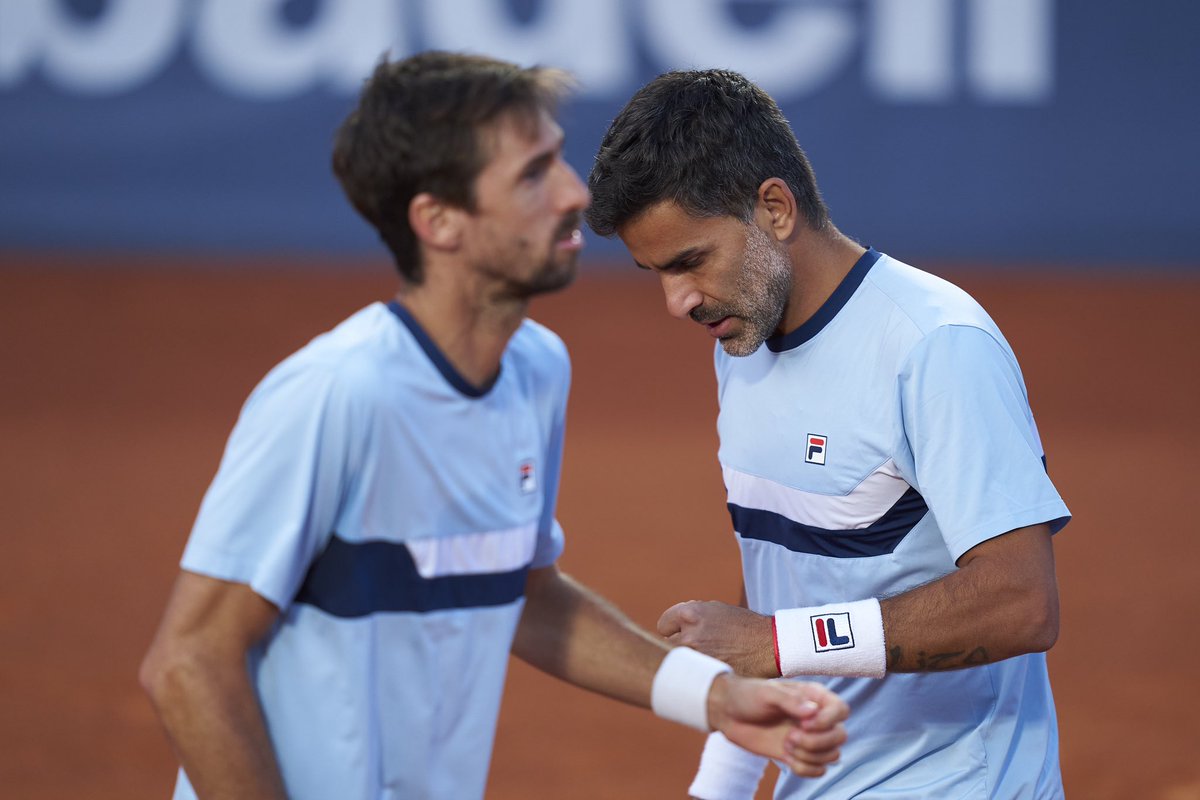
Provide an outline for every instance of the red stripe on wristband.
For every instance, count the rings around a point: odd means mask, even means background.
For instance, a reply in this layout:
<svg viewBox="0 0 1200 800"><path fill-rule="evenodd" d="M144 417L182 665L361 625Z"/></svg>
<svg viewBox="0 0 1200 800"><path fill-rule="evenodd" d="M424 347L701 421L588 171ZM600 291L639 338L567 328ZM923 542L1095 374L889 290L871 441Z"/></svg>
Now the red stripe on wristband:
<svg viewBox="0 0 1200 800"><path fill-rule="evenodd" d="M775 616L773 615L771 619L773 640L774 661L778 673L782 676L782 672L779 647L778 639L778 635Z"/></svg>

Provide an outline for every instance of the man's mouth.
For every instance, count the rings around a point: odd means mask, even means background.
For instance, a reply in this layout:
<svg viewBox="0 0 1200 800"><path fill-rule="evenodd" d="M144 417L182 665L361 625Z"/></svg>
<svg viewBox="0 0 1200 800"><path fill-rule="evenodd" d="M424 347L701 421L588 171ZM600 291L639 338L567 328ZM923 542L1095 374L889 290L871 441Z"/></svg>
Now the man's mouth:
<svg viewBox="0 0 1200 800"><path fill-rule="evenodd" d="M706 328L709 334L714 338L723 338L729 333L733 323L734 317L730 316L725 316L713 321L703 321L701 322Z"/></svg>
<svg viewBox="0 0 1200 800"><path fill-rule="evenodd" d="M582 249L584 242L584 238L580 229L576 229L559 238L556 242L556 248L566 250L578 250Z"/></svg>
<svg viewBox="0 0 1200 800"><path fill-rule="evenodd" d="M556 234L555 242L557 247L563 249L577 250L582 248L584 243L584 239L581 227L581 222L577 217L566 221Z"/></svg>

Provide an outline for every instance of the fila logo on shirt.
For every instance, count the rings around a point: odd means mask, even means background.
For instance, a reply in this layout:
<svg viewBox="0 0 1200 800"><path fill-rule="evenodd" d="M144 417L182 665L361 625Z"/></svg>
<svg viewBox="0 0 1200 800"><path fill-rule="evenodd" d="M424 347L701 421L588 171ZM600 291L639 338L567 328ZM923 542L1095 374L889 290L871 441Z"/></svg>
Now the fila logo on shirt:
<svg viewBox="0 0 1200 800"><path fill-rule="evenodd" d="M519 469L519 483L520 491L524 494L529 494L535 492L537 488L537 483L533 460L526 460L521 463Z"/></svg>
<svg viewBox="0 0 1200 800"><path fill-rule="evenodd" d="M807 439L805 457L805 462L820 465L825 465L826 461L826 453L827 437L822 434L808 434Z"/></svg>
<svg viewBox="0 0 1200 800"><path fill-rule="evenodd" d="M849 649L854 647L854 642L849 613L830 613L810 617L816 652Z"/></svg>

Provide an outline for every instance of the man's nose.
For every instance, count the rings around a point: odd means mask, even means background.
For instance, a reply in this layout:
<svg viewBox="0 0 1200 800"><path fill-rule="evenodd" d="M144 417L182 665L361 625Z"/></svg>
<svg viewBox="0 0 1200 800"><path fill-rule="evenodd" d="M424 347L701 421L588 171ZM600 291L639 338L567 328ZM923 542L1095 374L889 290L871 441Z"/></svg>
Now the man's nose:
<svg viewBox="0 0 1200 800"><path fill-rule="evenodd" d="M690 312L703 302L703 295L695 286L692 280L686 274L670 275L662 274L660 278L666 301L667 310L670 315L682 320L688 319Z"/></svg>
<svg viewBox="0 0 1200 800"><path fill-rule="evenodd" d="M563 210L569 212L580 212L590 205L591 196L587 186L574 169L564 159L562 163L565 173L564 186L561 196L561 205Z"/></svg>

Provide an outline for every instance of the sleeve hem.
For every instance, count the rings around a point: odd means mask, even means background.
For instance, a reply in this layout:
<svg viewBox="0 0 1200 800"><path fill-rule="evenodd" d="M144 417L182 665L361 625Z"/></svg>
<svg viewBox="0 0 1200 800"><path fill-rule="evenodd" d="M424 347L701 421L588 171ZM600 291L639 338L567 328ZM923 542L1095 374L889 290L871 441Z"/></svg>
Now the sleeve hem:
<svg viewBox="0 0 1200 800"><path fill-rule="evenodd" d="M1045 523L1050 525L1051 533L1057 533L1069 522L1071 515L1066 506L1059 499L1032 508L999 517L976 526L969 531L946 540L952 557L956 561L969 550L983 542L1017 529L1033 525Z"/></svg>
<svg viewBox="0 0 1200 800"><path fill-rule="evenodd" d="M180 566L183 570L214 579L245 585L257 594L278 608L283 609L289 603L279 596L279 592L273 591L254 577L254 566L230 554L215 550L204 550L190 545L181 561Z"/></svg>

